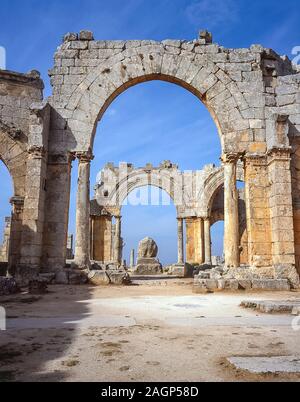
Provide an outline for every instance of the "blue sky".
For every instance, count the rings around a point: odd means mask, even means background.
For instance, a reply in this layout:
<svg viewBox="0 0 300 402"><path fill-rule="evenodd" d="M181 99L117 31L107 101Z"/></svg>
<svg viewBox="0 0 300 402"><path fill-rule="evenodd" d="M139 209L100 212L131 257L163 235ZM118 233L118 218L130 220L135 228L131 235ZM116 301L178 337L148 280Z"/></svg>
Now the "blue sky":
<svg viewBox="0 0 300 402"><path fill-rule="evenodd" d="M247 47L256 42L275 49L278 53L290 55L293 47L300 44L300 13L299 0L274 1L216 0L71 0L26 0L22 2L15 0L1 0L0 45L7 49L7 69L23 72L35 69L40 71L45 82L45 97L51 93L47 71L53 64L53 55L64 33L89 29L93 31L96 39L151 39L160 40L168 38L195 39L199 29L206 28L213 32L214 41L226 47ZM181 169L197 169L210 162L218 163L220 144L214 125L207 111L195 97L182 88L166 83L152 82L129 89L113 102L98 127L94 152L96 157L92 167L92 185L98 172L107 161L128 161L140 166L148 162L155 164L167 158L179 164ZM136 246L142 236L150 234L159 242L162 262L173 262L176 258L176 231L175 208L171 205L167 207L123 207L123 233L126 244L125 257L128 258L129 249ZM0 219L9 214L8 199L12 193L10 179L4 167L0 165L0 184L1 188ZM70 232L74 231L76 184L77 168L73 167L70 221ZM219 253L222 249L222 225L213 228L214 252Z"/></svg>

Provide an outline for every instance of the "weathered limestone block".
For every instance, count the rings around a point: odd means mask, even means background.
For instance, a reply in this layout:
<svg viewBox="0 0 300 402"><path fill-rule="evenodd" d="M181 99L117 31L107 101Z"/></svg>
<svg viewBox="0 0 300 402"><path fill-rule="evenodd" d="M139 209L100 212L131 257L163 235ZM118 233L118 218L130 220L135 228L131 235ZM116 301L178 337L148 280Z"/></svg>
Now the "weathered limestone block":
<svg viewBox="0 0 300 402"><path fill-rule="evenodd" d="M18 285L15 279L14 278L0 277L0 295L6 295L15 294L19 292L20 290Z"/></svg>
<svg viewBox="0 0 300 402"><path fill-rule="evenodd" d="M188 278L192 278L194 275L194 267L189 264L175 264L171 266L170 265L168 272L169 275L172 275L180 277Z"/></svg>
<svg viewBox="0 0 300 402"><path fill-rule="evenodd" d="M195 277L193 289L194 294L195 293L210 293L218 290L218 281L213 279L200 279L196 277Z"/></svg>
<svg viewBox="0 0 300 402"><path fill-rule="evenodd" d="M158 247L155 241L152 239L148 237L144 239L139 243L138 252L138 259L145 259L156 258L158 254Z"/></svg>
<svg viewBox="0 0 300 402"><path fill-rule="evenodd" d="M134 274L137 275L157 275L163 272L161 263L156 259L158 252L158 247L155 241L148 237L139 242L138 255L137 266L135 267Z"/></svg>
<svg viewBox="0 0 300 402"><path fill-rule="evenodd" d="M260 290L281 291L288 291L290 290L290 286L288 280L284 279L278 280L280 279L254 279L252 282L252 289L255 290Z"/></svg>
<svg viewBox="0 0 300 402"><path fill-rule="evenodd" d="M148 258L150 259L138 259L137 265L134 271L135 276L136 275L158 275L162 274L163 270L162 269L162 265L157 261L153 258Z"/></svg>
<svg viewBox="0 0 300 402"><path fill-rule="evenodd" d="M129 274L125 271L121 270L107 270L106 272L110 280L110 283L113 285L119 285L117 286L125 285L129 285L131 281L130 278Z"/></svg>
<svg viewBox="0 0 300 402"><path fill-rule="evenodd" d="M218 282L218 290L229 290L236 291L240 289L239 285L239 281L234 279L219 279Z"/></svg>
<svg viewBox="0 0 300 402"><path fill-rule="evenodd" d="M107 286L111 283L110 280L110 279L106 271L95 271L91 270L88 275L88 277L89 283L95 286Z"/></svg>

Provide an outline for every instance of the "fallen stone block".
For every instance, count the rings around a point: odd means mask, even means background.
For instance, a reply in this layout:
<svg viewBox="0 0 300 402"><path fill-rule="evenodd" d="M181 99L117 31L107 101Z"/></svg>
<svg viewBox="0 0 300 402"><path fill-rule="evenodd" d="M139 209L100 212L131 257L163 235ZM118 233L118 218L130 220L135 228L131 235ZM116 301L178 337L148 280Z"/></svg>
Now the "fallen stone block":
<svg viewBox="0 0 300 402"><path fill-rule="evenodd" d="M110 279L106 271L95 271L91 270L88 274L88 279L89 283L95 286L107 286L111 283L110 280Z"/></svg>
<svg viewBox="0 0 300 402"><path fill-rule="evenodd" d="M290 285L288 280L284 279L254 279L252 282L252 289L255 290L264 290L269 291L267 290L274 291L290 291Z"/></svg>
<svg viewBox="0 0 300 402"><path fill-rule="evenodd" d="M218 281L213 279L200 279L197 277L195 277L193 289L194 293L206 293L213 292L217 290L218 290Z"/></svg>
<svg viewBox="0 0 300 402"><path fill-rule="evenodd" d="M300 300L267 300L257 301L249 300L247 301L243 301L240 305L241 307L254 309L263 313L274 314L282 313L286 313L291 314L295 308L300 310Z"/></svg>
<svg viewBox="0 0 300 402"><path fill-rule="evenodd" d="M239 290L239 282L238 280L230 279L220 279L216 282L218 282L218 289L221 290L230 290L235 291Z"/></svg>
<svg viewBox="0 0 300 402"><path fill-rule="evenodd" d="M205 271L201 272L201 270L198 275L198 278L201 279L210 279L210 272Z"/></svg>
<svg viewBox="0 0 300 402"><path fill-rule="evenodd" d="M296 306L298 307L294 307L292 311L292 315L296 316L300 315L300 306Z"/></svg>
<svg viewBox="0 0 300 402"><path fill-rule="evenodd" d="M13 278L4 277L0 277L0 295L8 295L15 294L20 292L20 289L15 279Z"/></svg>
<svg viewBox="0 0 300 402"><path fill-rule="evenodd" d="M110 280L110 283L114 285L127 285L131 283L130 277L128 273L124 271L106 271L106 273L108 276Z"/></svg>
<svg viewBox="0 0 300 402"><path fill-rule="evenodd" d="M88 280L86 272L80 271L72 271L74 272L69 272L69 284L72 285L83 285L87 283L88 281Z"/></svg>
<svg viewBox="0 0 300 402"><path fill-rule="evenodd" d="M274 374L278 373L299 374L300 372L300 357L294 356L287 356L271 357L265 356L267 357L231 357L227 359L229 363L233 366L238 370L242 370L254 374Z"/></svg>
<svg viewBox="0 0 300 402"><path fill-rule="evenodd" d="M239 280L238 282L238 286L240 290L250 290L252 287L252 281L250 280Z"/></svg>
<svg viewBox="0 0 300 402"><path fill-rule="evenodd" d="M193 278L194 274L194 268L192 265L188 264L175 264L171 266L170 265L168 273L171 275L172 275L183 278Z"/></svg>

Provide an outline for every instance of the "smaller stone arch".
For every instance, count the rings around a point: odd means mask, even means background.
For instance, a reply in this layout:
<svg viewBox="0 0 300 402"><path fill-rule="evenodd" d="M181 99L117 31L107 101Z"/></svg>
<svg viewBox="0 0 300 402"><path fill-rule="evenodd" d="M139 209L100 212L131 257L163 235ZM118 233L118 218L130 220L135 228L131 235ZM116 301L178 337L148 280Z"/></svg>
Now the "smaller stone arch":
<svg viewBox="0 0 300 402"><path fill-rule="evenodd" d="M111 210L115 208L120 210L125 200L132 191L139 188L147 186L153 186L164 190L170 197L178 208L182 199L182 173L178 170L178 166L169 161L165 161L158 167L154 167L150 164L140 168L136 168L131 164L120 164L118 168L109 163L102 171L95 189L95 197L99 205L103 206Z"/></svg>
<svg viewBox="0 0 300 402"><path fill-rule="evenodd" d="M209 217L211 212L213 202L216 195L219 190L224 184L224 171L221 166L215 173L210 175L207 179L205 183L205 187L203 203L203 207L206 212ZM242 163L237 163L237 181L244 182L244 168Z"/></svg>
<svg viewBox="0 0 300 402"><path fill-rule="evenodd" d="M21 239L23 227L23 217L24 203L26 192L26 171L28 155L26 144L22 142L24 134L19 130L8 126L0 121L0 159L7 168L12 180L13 186L13 193L10 202L12 206L10 228L10 232L7 255L8 255L8 269L16 266L20 259L21 251Z"/></svg>
<svg viewBox="0 0 300 402"><path fill-rule="evenodd" d="M11 176L13 182L14 192L14 196L24 197L25 195L26 168L28 155L27 149L25 144L20 141L22 135L22 131L10 127L6 125L0 121L0 159L4 164L7 168Z"/></svg>

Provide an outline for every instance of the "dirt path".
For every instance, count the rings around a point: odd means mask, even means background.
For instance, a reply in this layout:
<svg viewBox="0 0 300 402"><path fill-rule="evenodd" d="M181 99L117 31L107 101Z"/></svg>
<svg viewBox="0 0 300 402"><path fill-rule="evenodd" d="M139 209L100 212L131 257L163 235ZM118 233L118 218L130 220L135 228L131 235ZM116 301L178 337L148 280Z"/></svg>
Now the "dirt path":
<svg viewBox="0 0 300 402"><path fill-rule="evenodd" d="M223 381L242 381L253 380L253 376L237 372L225 363L225 358L233 355L246 356L274 356L300 354L300 332L294 332L291 325L292 317L287 315L264 315L238 307L241 301L247 299L283 299L300 297L300 293L228 294L194 295L190 286L177 284L164 287L149 286L96 288L84 287L50 287L50 293L40 298L25 296L0 298L0 305L6 306L8 330L0 332L0 380L41 381ZM300 380L298 376L266 376L269 381ZM256 376L255 381L265 380L266 377Z"/></svg>

